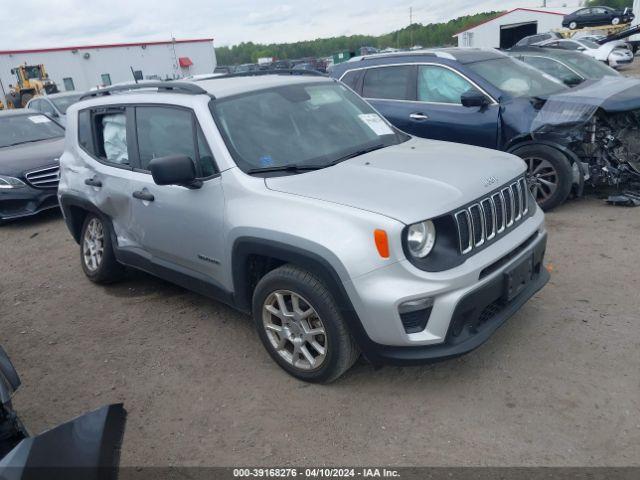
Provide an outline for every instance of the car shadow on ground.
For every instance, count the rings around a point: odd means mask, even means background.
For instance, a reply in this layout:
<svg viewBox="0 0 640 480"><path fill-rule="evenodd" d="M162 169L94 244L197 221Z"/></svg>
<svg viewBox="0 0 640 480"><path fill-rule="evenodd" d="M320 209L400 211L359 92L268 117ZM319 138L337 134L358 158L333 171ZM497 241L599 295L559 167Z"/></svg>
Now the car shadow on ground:
<svg viewBox="0 0 640 480"><path fill-rule="evenodd" d="M62 212L57 208L52 208L31 216L9 220L4 223L0 223L0 230L19 230L31 227L45 226L52 223L63 220Z"/></svg>

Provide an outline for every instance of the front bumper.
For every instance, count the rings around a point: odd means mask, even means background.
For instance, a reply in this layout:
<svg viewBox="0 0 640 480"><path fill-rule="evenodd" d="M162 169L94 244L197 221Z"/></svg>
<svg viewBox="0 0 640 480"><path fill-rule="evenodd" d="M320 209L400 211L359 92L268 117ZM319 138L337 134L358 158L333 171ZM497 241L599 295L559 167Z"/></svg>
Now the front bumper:
<svg viewBox="0 0 640 480"><path fill-rule="evenodd" d="M447 272L414 272L401 262L354 280L348 289L357 315L363 327L362 331L354 333L364 355L374 364L419 364L458 356L476 348L489 338L494 331L523 306L525 302L547 283L549 275L543 265L546 242L542 213L538 211L534 216L503 239L467 260L463 265ZM409 334L401 320L398 308L405 302L426 298L433 299L433 304L424 330ZM531 278L523 290L509 300L505 299L505 273L533 257Z"/></svg>
<svg viewBox="0 0 640 480"><path fill-rule="evenodd" d="M15 189L0 190L0 221L9 220L34 215L45 210L58 207L58 202L56 193L56 189L36 189L28 186Z"/></svg>

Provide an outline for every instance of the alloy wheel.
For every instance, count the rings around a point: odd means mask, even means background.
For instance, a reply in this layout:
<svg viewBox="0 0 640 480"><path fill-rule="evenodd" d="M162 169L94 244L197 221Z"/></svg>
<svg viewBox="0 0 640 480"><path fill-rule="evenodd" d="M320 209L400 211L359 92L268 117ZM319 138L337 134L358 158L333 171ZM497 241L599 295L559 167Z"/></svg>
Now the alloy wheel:
<svg viewBox="0 0 640 480"><path fill-rule="evenodd" d="M95 271L100 267L104 253L104 230L102 222L98 219L94 217L89 222L84 236L83 247L83 259L88 270Z"/></svg>
<svg viewBox="0 0 640 480"><path fill-rule="evenodd" d="M271 345L282 359L292 366L305 371L314 370L320 368L326 359L328 341L324 325L319 315L309 302L295 292L284 290L279 290L270 294L264 302L262 316L264 329Z"/></svg>
<svg viewBox="0 0 640 480"><path fill-rule="evenodd" d="M557 191L559 180L558 173L552 164L548 160L536 157L528 157L523 159L527 165L527 182L533 196L539 204L547 200Z"/></svg>

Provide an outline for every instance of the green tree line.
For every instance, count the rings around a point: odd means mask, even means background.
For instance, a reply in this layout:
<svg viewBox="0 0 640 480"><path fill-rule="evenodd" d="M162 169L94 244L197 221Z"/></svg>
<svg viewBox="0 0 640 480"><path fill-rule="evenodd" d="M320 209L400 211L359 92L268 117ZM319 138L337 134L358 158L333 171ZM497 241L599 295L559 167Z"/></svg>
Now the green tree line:
<svg viewBox="0 0 640 480"><path fill-rule="evenodd" d="M631 8L633 5L633 0L587 0L584 6L607 6L613 8L622 10L627 7ZM636 14L639 12L635 12Z"/></svg>
<svg viewBox="0 0 640 480"><path fill-rule="evenodd" d="M261 44L250 42L245 42L229 47L216 47L217 62L221 65L229 65L256 62L259 57L275 57L279 59L294 59L308 57L325 57L346 50L358 53L359 47L368 46L379 48L391 47L396 48L406 48L416 45L427 47L457 45L457 40L451 37L456 33L496 16L499 12L487 12L473 15L460 17L447 22L424 25L416 23L399 30L379 36L356 35L335 37L290 43L276 44Z"/></svg>

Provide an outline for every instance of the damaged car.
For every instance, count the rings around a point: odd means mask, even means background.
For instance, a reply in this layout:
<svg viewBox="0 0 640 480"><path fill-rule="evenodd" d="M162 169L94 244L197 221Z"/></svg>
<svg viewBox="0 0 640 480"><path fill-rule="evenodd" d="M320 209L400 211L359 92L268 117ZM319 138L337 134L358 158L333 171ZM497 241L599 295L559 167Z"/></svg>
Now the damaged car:
<svg viewBox="0 0 640 480"><path fill-rule="evenodd" d="M619 190L633 192L640 177L639 145L640 81L618 77L604 78L596 82L588 81L571 89L558 80L497 50L449 48L435 50L357 57L334 67L332 74L366 99L395 126L408 133L427 138L470 144L514 153L524 159L528 168L527 179L529 187L541 207L549 210L563 203L571 193L581 195L585 186L612 186Z"/></svg>
<svg viewBox="0 0 640 480"><path fill-rule="evenodd" d="M21 385L20 379L5 350L0 346L0 479L6 480L75 479L98 479L105 480L117 478L120 450L126 419L126 412L121 404L108 405L57 426L38 435L30 435L12 405L12 395Z"/></svg>
<svg viewBox="0 0 640 480"><path fill-rule="evenodd" d="M513 57L561 81L571 87L582 84L586 80L599 80L606 77L621 77L620 73L603 63L578 52L534 46L527 47L513 47L507 52Z"/></svg>

